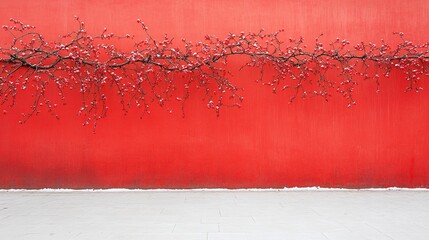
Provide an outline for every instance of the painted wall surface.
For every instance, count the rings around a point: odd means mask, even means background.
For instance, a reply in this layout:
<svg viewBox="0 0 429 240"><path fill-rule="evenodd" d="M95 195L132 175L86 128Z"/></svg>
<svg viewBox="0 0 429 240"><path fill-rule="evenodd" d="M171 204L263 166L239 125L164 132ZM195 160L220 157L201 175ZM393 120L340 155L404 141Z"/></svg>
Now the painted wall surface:
<svg viewBox="0 0 429 240"><path fill-rule="evenodd" d="M299 100L290 105L288 95L272 94L270 90L255 83L255 73L247 70L238 71L241 59L235 59L230 66L233 75L233 82L245 88L245 102L241 109L224 109L218 119L215 113L207 109L201 93L193 94L186 106L186 115L183 119L180 112L170 114L154 105L151 116L140 119L135 112L124 117L117 102L111 97L109 117L100 122L94 135L91 128L81 126L81 120L77 115L79 97L69 96L67 106L61 108L59 121L46 112L19 126L20 113L30 107L25 97L18 98L17 106L0 117L0 188L111 188L116 187L139 188L181 188L224 187L228 188L316 186L331 187L429 187L429 82L425 80L426 90L418 94L404 92L406 84L401 75L395 74L389 79L381 81L381 93L375 94L375 84L369 81L358 86L356 92L357 105L349 110L341 97L335 96L328 102L315 98ZM352 42L386 40L394 43L393 31L403 31L415 42L429 41L429 2L425 0L367 0L355 1L333 0L297 0L289 1L271 0L228 1L224 0L131 1L115 0L94 1L80 0L59 1L43 0L3 0L0 5L0 24L8 24L8 18L13 17L37 26L46 37L51 39L76 27L73 16L78 15L85 21L89 32L98 33L105 27L116 33L136 33L140 31L135 19L140 18L146 22L156 38L168 33L178 39L200 40L207 34L225 36L228 32L257 31L262 28L269 32L285 28L284 38L304 36L310 44L320 33L324 33L323 39L327 42L337 37L346 38Z"/></svg>

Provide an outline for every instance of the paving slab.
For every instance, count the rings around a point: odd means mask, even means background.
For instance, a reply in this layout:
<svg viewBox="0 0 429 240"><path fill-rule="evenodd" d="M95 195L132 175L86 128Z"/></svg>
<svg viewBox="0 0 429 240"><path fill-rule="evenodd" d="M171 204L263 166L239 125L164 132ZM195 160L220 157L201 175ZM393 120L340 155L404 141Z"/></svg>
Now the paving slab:
<svg viewBox="0 0 429 240"><path fill-rule="evenodd" d="M262 240L290 239L319 240L361 239L366 240L429 240L429 189L338 190L334 189L322 190L318 189L244 190L202 190L101 190L97 191L41 190L37 191L21 190L0 190L0 239L10 240L81 239L148 239L227 240L231 239Z"/></svg>

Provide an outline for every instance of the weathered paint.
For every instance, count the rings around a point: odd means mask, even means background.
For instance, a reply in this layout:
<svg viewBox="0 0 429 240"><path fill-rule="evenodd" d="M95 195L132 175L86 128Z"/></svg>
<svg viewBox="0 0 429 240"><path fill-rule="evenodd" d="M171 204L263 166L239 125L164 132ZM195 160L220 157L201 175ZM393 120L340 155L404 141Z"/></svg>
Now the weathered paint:
<svg viewBox="0 0 429 240"><path fill-rule="evenodd" d="M321 99L307 99L288 104L289 96L282 94L273 95L270 90L255 83L255 72L247 70L237 71L241 59L235 59L230 66L234 82L245 88L245 100L243 108L223 110L219 118L207 109L200 93L193 95L186 106L186 115L183 119L180 112L170 114L154 107L151 115L140 120L135 112L124 117L112 96L109 117L100 122L95 135L90 128L80 126L81 119L76 116L79 96L70 95L66 106L60 109L61 121L44 112L23 125L18 124L19 114L29 106L26 97L19 98L17 106L0 117L0 188L107 188L118 187L137 188L256 187L313 186L336 187L429 187L429 90L418 93L404 93L406 82L397 74L382 82L380 95L375 93L375 83L363 82L356 91L357 106L348 109L344 100L336 96L326 103ZM85 21L90 32L100 32L105 27L116 33L136 33L140 31L135 21L138 17L145 21L155 37L167 33L177 40L183 37L194 40L202 39L205 34L224 35L231 32L286 29L285 38L303 35L310 44L320 33L324 33L323 40L330 41L337 37L346 38L352 42L386 40L394 43L393 31L403 31L415 42L429 41L429 2L425 0L378 0L345 1L341 0L309 1L213 1L207 0L189 1L89 1L85 0L55 1L46 0L18 1L3 0L0 6L0 24L7 24L10 16L35 25L50 39L75 27L73 16L78 15Z"/></svg>

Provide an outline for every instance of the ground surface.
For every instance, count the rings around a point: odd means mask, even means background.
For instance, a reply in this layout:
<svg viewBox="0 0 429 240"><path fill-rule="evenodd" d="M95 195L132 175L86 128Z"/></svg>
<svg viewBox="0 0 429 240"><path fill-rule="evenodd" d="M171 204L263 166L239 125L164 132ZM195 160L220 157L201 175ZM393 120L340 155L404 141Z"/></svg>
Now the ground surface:
<svg viewBox="0 0 429 240"><path fill-rule="evenodd" d="M418 239L425 240L429 239L429 191L391 191L355 191L289 191L154 191L90 192L86 191L58 192L0 191L0 239L9 240L29 239L33 240L58 239L124 239L128 240L143 239L230 240L255 239L272 240L302 239L345 240L364 239L385 240L413 240Z"/></svg>

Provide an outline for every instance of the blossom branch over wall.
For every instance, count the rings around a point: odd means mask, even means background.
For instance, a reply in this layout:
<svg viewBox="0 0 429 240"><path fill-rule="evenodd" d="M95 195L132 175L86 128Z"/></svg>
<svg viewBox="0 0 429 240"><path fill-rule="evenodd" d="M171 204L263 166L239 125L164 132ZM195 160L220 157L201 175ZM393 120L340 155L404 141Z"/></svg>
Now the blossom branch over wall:
<svg viewBox="0 0 429 240"><path fill-rule="evenodd" d="M218 114L223 107L240 107L243 101L242 89L230 80L230 76L227 70L228 60L235 56L243 56L246 60L242 68L256 68L260 74L255 80L270 87L274 93L285 90L291 93L290 102L298 97L319 96L327 100L334 93L338 93L346 99L349 107L356 103L353 94L356 85L363 80L370 79L376 82L376 91L379 91L379 79L389 77L392 71L402 72L407 83L406 91L421 91L421 80L429 77L429 43L417 44L407 40L401 32L394 33L400 40L398 44L391 45L383 40L378 44L361 42L353 45L348 41L338 38L327 44L322 42L319 35L311 46L307 45L303 38L282 40L281 34L284 30L267 34L263 29L258 32L230 33L224 38L208 35L200 42L193 42L182 39L180 46L173 44L173 39L166 35L163 39L158 40L152 37L146 25L142 21L136 20L146 36L143 40L135 42L131 50L125 51L118 48L113 43L127 39L135 39L130 35L119 36L109 32L105 28L99 35L92 35L87 32L84 22L76 17L78 29L62 36L59 41L48 41L32 26L10 18L11 24L2 28L13 37L10 47L0 48L0 102L6 114L6 107L13 107L19 94L31 94L33 100L29 111L22 114L22 123L40 112L43 108L58 117L55 110L58 103L50 98L48 92L55 92L63 102L67 94L73 91L79 91L82 97L82 104L78 112L85 119L83 125L96 124L99 119L106 117L108 109L108 89L114 88L125 114L132 106L141 109L142 114L150 113L150 107L154 104L164 107L173 102L179 102L184 113L184 104L194 90L203 90L205 103Z"/></svg>

